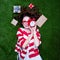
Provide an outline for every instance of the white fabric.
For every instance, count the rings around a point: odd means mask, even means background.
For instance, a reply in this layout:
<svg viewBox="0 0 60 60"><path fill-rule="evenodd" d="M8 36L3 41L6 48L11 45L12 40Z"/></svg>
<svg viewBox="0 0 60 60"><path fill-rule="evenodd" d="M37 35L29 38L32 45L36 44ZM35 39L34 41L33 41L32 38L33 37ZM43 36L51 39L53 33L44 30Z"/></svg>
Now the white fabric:
<svg viewBox="0 0 60 60"><path fill-rule="evenodd" d="M22 33L19 31L18 30L17 35Z"/></svg>
<svg viewBox="0 0 60 60"><path fill-rule="evenodd" d="M29 38L25 35L22 36L26 39Z"/></svg>
<svg viewBox="0 0 60 60"><path fill-rule="evenodd" d="M25 60L42 60L41 56L39 55L35 57L31 58L27 57L29 56L27 54L25 58L23 59ZM20 56L19 59L19 60L23 60ZM18 58L16 59L18 60Z"/></svg>
<svg viewBox="0 0 60 60"><path fill-rule="evenodd" d="M28 60L42 60L41 56L39 55L30 59Z"/></svg>
<svg viewBox="0 0 60 60"><path fill-rule="evenodd" d="M25 60L42 60L41 56L39 55L35 57L31 58L29 58L28 53L29 53L27 49L27 53L24 59ZM23 60L19 55L17 56L19 56L19 60Z"/></svg>

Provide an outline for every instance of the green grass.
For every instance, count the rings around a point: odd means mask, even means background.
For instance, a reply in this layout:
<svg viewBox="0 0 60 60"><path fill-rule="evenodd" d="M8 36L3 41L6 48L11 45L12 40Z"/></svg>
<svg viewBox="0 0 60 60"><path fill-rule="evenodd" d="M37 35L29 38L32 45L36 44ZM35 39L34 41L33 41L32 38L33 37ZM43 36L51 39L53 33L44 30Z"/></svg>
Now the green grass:
<svg viewBox="0 0 60 60"><path fill-rule="evenodd" d="M41 38L42 42L41 46L39 46L41 57L42 55L43 60L60 60L59 56L60 54L60 46L59 48L60 43L59 45L60 39L60 27L59 29L60 25L60 19L59 21L60 17L60 13L59 15L60 11L59 13L60 7L59 8L60 4L59 6L60 2L60 1L56 0L0 0L0 60L16 60L16 55L17 55L14 51L15 45L17 40L16 37L16 32L19 26L16 26L16 27L12 25L10 24L12 23L10 23L13 17L13 11L12 13L13 7L14 5L29 6L27 5L31 3L31 2L36 5L39 9L39 11L45 15L48 19L48 20L42 27L41 29L40 27Z"/></svg>

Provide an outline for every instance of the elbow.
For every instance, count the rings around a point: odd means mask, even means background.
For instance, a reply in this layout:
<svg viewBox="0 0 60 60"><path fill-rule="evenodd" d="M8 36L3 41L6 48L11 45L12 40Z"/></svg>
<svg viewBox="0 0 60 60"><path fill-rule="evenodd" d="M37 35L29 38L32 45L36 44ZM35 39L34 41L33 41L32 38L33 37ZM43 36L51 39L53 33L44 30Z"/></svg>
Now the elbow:
<svg viewBox="0 0 60 60"><path fill-rule="evenodd" d="M39 41L35 43L35 45L37 48L40 44L41 46L41 41Z"/></svg>
<svg viewBox="0 0 60 60"><path fill-rule="evenodd" d="M40 44L35 44L36 47L40 46L38 45Z"/></svg>
<svg viewBox="0 0 60 60"><path fill-rule="evenodd" d="M37 48L40 44L39 43L35 43L35 45Z"/></svg>
<svg viewBox="0 0 60 60"><path fill-rule="evenodd" d="M38 47L40 44L41 46L41 41L35 45Z"/></svg>
<svg viewBox="0 0 60 60"><path fill-rule="evenodd" d="M41 45L42 42L40 41L39 45Z"/></svg>

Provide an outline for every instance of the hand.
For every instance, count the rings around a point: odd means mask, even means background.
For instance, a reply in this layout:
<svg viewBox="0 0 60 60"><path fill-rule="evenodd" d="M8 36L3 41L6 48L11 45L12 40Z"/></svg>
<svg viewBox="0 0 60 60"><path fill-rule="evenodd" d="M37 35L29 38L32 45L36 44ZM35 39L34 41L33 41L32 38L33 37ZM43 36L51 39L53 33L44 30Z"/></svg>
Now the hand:
<svg viewBox="0 0 60 60"><path fill-rule="evenodd" d="M33 27L33 30L36 31L36 27L37 26Z"/></svg>
<svg viewBox="0 0 60 60"><path fill-rule="evenodd" d="M36 26L31 28L30 29L32 34L33 32L33 35L36 31Z"/></svg>

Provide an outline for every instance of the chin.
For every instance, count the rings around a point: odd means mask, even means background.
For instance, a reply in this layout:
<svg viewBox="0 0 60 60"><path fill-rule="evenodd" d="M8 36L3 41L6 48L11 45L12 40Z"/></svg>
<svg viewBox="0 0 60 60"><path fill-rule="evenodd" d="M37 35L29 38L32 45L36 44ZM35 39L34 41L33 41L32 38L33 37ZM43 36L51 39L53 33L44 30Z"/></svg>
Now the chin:
<svg viewBox="0 0 60 60"><path fill-rule="evenodd" d="M24 27L27 28L29 27Z"/></svg>
<svg viewBox="0 0 60 60"><path fill-rule="evenodd" d="M27 28L29 27L25 27L23 28Z"/></svg>

